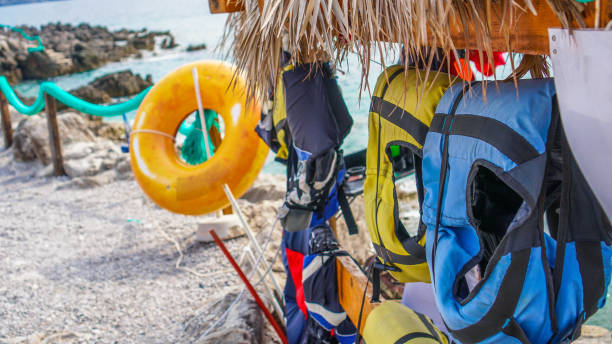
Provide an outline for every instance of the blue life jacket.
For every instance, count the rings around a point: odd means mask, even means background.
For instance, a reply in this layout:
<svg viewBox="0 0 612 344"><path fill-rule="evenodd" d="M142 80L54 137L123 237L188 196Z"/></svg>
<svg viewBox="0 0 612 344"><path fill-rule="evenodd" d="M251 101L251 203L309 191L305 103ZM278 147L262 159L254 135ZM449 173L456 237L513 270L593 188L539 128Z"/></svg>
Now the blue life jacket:
<svg viewBox="0 0 612 344"><path fill-rule="evenodd" d="M482 83L473 84L471 92L458 83L447 90L437 107L423 150L423 180L426 193L423 208L423 221L427 227L426 251L439 311L454 339L464 343L557 343L571 340L578 335L582 323L604 305L612 267L612 226L582 175L565 140L556 102L553 79L519 80L518 91L513 83L489 83L486 87L486 102L483 98ZM473 286L465 276L480 268L481 277Z"/></svg>
<svg viewBox="0 0 612 344"><path fill-rule="evenodd" d="M339 303L336 273L336 260L333 254L317 252L312 247L315 237L314 232L320 227L328 227L328 220L335 215L340 207L339 202L339 195L344 179L345 169L341 168L338 172L322 212L313 212L310 216L309 226L299 231L283 231L281 244L283 262L287 276L284 290L285 306L285 315L288 340L290 344L312 343L312 338L329 337L341 344L354 343L357 330L345 313ZM307 160L308 156L302 153L299 157ZM321 343L327 342L320 339Z"/></svg>

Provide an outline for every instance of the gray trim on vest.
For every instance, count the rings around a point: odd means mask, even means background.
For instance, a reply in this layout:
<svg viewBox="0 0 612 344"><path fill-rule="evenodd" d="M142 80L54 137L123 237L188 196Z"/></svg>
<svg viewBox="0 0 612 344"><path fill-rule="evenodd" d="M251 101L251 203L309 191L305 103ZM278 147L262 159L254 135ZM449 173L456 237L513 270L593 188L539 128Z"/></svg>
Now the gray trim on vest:
<svg viewBox="0 0 612 344"><path fill-rule="evenodd" d="M390 258L393 263L405 265L417 265L426 262L426 259L420 259L412 255L401 255L393 252L373 242L373 245L378 256L382 257L386 257Z"/></svg>
<svg viewBox="0 0 612 344"><path fill-rule="evenodd" d="M542 186L543 178L534 178L534 176L540 176L544 177L544 173L547 161L547 155L544 153L531 160L521 164L510 170L507 173L522 186L523 190L531 196L530 205L534 205ZM524 197L525 199L525 195L520 195Z"/></svg>

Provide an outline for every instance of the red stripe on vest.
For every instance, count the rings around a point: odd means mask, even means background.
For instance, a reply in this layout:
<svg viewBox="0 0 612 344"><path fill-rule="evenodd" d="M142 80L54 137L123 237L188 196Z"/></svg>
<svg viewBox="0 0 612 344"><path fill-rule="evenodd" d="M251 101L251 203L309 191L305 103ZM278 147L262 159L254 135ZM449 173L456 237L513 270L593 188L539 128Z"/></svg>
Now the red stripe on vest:
<svg viewBox="0 0 612 344"><path fill-rule="evenodd" d="M305 302L304 292L303 288L302 279L303 262L304 256L302 253L286 248L285 247L285 251L290 272L294 285L296 289L296 301L298 306L304 315L305 319L307 316L307 308Z"/></svg>

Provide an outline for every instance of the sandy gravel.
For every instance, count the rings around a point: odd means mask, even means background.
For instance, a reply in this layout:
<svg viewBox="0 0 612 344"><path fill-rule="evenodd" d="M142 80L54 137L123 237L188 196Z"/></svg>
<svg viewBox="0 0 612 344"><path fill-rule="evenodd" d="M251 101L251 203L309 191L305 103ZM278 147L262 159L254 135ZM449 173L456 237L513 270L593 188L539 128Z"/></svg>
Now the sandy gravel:
<svg viewBox="0 0 612 344"><path fill-rule="evenodd" d="M214 244L199 244L193 240L197 218L172 214L157 207L145 198L135 181L120 181L92 189L63 188L69 181L65 178L40 178L30 177L40 167L34 163L13 163L11 151L0 151L0 343L42 342L46 339L74 342L169 343L185 341L184 323L204 309L209 302L236 288L239 282L233 273L226 272L230 266ZM152 222L154 217L162 228L181 243L185 250L184 266L212 275L200 279L189 273L177 270L174 265L178 255L173 245L158 232ZM238 252L247 239L241 238L226 242L232 252Z"/></svg>

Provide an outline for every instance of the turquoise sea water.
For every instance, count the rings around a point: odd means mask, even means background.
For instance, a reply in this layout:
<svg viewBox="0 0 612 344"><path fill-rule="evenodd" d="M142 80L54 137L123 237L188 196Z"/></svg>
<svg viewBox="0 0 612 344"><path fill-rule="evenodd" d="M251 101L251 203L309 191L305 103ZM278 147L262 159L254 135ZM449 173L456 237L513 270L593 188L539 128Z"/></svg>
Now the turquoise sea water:
<svg viewBox="0 0 612 344"><path fill-rule="evenodd" d="M58 22L78 24L84 22L94 25L102 25L114 29L126 28L133 29L147 28L151 30L170 30L175 36L177 41L181 46L174 50L145 53L143 59L131 59L107 65L97 70L50 79L65 89L76 88L98 77L111 72L128 69L143 75L152 74L154 81L159 80L168 72L186 63L204 59L222 59L221 55L212 51L221 38L226 15L210 15L207 0L71 0L67 1L40 3L15 6L0 7L0 23L12 25L24 24L37 26L51 22ZM344 143L344 150L349 153L365 148L367 141L367 117L369 105L367 90L359 103L360 65L352 55L347 64L339 67L345 74L339 73L338 78L345 100L354 119L354 125L351 133ZM612 307L609 302L607 306L590 319L589 323L612 328ZM37 82L27 82L18 86L18 90L24 95L35 96L37 91ZM268 173L284 173L283 166L272 161L272 154L264 169ZM205 43L210 49L188 53L183 50L189 45ZM377 63L372 63L369 81L372 86L381 70ZM612 287L608 292L608 298L612 297ZM500 70L501 75L508 73Z"/></svg>
<svg viewBox="0 0 612 344"><path fill-rule="evenodd" d="M115 63L111 63L93 71L58 77L49 79L67 90L78 87L102 75L120 70L129 69L142 75L151 74L154 81L159 80L170 71L186 63L204 59L222 59L222 54L214 51L222 36L226 15L210 15L207 0L107 0L103 1L85 0L66 1L42 3L3 7L0 10L0 23L14 25L39 25L57 21L76 24L84 22L94 25L102 25L114 29L127 28L132 29L171 30L180 46L176 49L168 51L145 52L143 59L129 59ZM369 103L367 94L359 105L358 96L360 66L355 58L351 57L347 65L340 68L347 72L345 76L339 73L339 83L343 90L344 96L355 122L353 129L344 146L345 152L351 152L365 148L367 141L367 118ZM25 96L35 96L38 89L38 82L24 82L16 88ZM284 173L284 167L274 161L271 154L263 171L271 173ZM206 43L209 49L189 53L184 51L188 45ZM373 63L370 81L373 85L381 69Z"/></svg>

